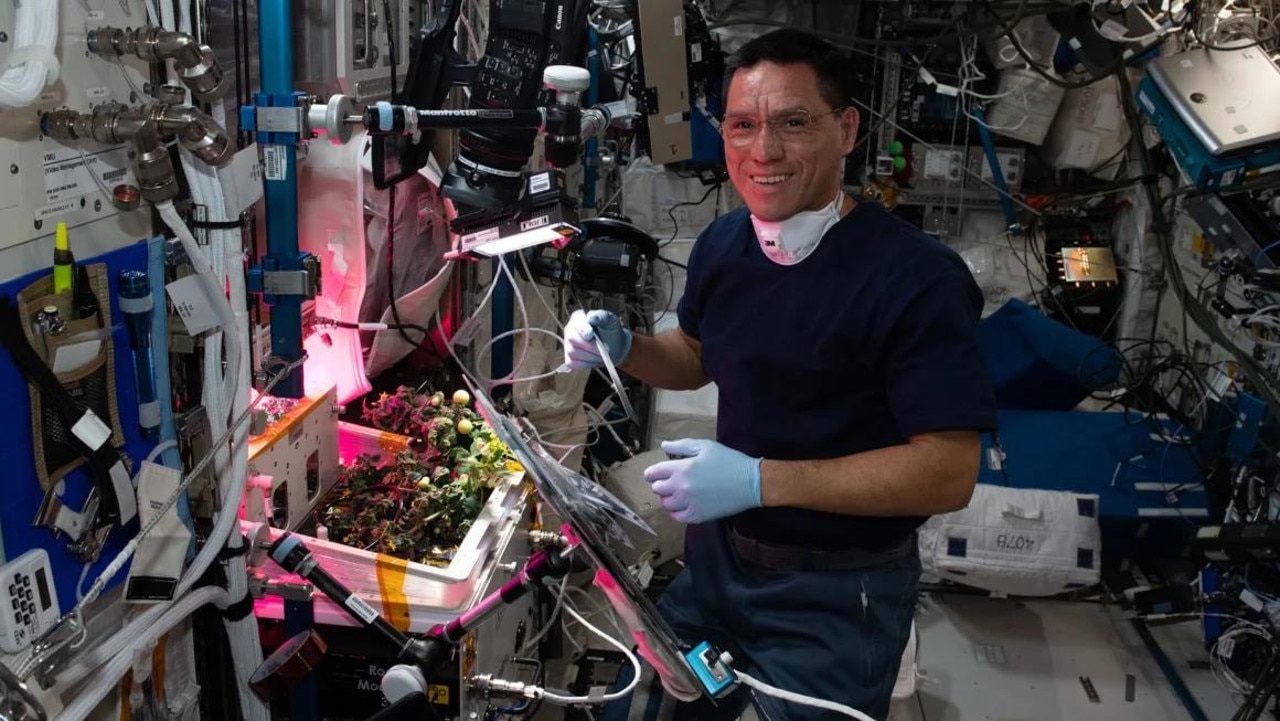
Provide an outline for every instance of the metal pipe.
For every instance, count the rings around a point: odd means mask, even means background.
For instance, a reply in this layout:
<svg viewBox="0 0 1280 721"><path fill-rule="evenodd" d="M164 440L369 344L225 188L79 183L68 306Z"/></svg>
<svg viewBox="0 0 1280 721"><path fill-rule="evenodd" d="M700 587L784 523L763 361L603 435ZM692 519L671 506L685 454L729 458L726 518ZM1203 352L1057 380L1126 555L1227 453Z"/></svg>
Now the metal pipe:
<svg viewBox="0 0 1280 721"><path fill-rule="evenodd" d="M211 48L187 33L146 26L135 29L105 26L89 31L87 38L89 51L105 58L115 58L132 55L148 62L159 62L170 59L174 61L183 82L201 102L211 102L226 95L229 85Z"/></svg>

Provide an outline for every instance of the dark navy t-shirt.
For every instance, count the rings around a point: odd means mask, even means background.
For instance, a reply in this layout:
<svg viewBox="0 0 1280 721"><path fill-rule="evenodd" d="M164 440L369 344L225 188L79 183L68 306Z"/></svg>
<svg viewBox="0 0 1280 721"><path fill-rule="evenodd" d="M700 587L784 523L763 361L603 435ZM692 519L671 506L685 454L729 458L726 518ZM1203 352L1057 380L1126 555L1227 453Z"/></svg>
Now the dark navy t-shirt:
<svg viewBox="0 0 1280 721"><path fill-rule="evenodd" d="M995 402L974 330L983 306L982 295L965 263L946 246L889 213L882 205L864 200L829 230L813 253L797 265L781 266L768 259L761 250L745 207L715 220L699 237L689 258L687 287L678 307L680 328L701 343L703 368L719 389L717 441L751 456L780 460L822 460L904 443L914 434L955 429L990 430L996 426ZM850 516L795 508L752 509L730 520L740 532L766 542L825 548L883 548L901 541L926 518Z"/></svg>

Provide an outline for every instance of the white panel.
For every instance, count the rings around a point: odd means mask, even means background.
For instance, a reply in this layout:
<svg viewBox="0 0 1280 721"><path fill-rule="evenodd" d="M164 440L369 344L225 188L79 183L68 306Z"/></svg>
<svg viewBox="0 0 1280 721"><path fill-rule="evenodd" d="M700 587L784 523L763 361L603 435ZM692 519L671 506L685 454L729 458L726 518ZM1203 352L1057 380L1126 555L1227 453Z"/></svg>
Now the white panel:
<svg viewBox="0 0 1280 721"><path fill-rule="evenodd" d="M72 149L39 134L40 113L64 107L86 112L111 101L136 105L140 99L129 83L141 91L146 79L146 64L136 58L114 63L87 53L86 30L106 25L121 27L145 25L146 19L141 0L129 0L127 13L119 0L60 0L60 39L56 51L62 68L58 80L46 89L33 107L0 111L0 229L0 281L51 265L51 237L57 221L66 221L71 229L72 248L78 257L88 257L148 236L150 227L146 209L120 214L96 184L80 170L80 149L95 160L89 165L103 174L124 168L127 150L109 153L112 148L91 143ZM13 47L14 39L13 3L0 3L0 28L7 38L0 46L0 59Z"/></svg>

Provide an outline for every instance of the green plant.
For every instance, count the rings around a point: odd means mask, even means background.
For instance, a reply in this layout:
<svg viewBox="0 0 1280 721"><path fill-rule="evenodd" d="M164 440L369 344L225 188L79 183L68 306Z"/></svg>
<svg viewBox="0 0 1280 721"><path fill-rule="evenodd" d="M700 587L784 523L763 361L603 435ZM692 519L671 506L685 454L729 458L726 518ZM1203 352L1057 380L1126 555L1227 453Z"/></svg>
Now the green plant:
<svg viewBox="0 0 1280 721"><path fill-rule="evenodd" d="M340 481L322 505L322 516L332 540L355 547L400 556L422 564L447 562L470 528L488 493L510 470L511 453L470 405L470 397L462 390L447 398L443 392L424 392L401 385L393 395L384 393L363 408L363 417L375 427L422 440L419 450L406 450L386 462L362 455L340 472Z"/></svg>

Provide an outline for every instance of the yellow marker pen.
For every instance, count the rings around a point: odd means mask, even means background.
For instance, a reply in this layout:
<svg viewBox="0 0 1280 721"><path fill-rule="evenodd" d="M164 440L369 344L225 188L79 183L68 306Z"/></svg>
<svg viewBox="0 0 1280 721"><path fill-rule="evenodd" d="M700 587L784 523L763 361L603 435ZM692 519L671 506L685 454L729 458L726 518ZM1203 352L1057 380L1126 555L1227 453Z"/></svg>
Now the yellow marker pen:
<svg viewBox="0 0 1280 721"><path fill-rule="evenodd" d="M56 228L53 273L54 294L59 294L72 291L74 260L69 248L66 223L59 221Z"/></svg>

